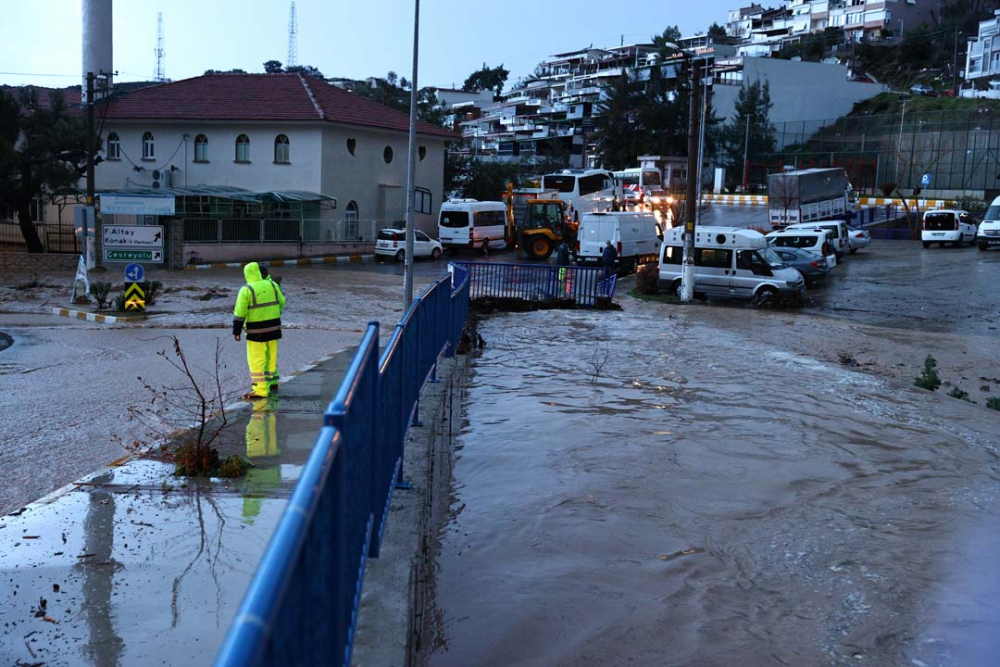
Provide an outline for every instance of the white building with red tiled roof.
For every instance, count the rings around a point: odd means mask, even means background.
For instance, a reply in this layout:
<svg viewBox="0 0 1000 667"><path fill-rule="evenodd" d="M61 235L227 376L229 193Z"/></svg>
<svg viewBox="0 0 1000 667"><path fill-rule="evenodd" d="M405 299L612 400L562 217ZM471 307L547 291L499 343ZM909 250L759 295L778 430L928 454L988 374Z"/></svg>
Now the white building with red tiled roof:
<svg viewBox="0 0 1000 667"><path fill-rule="evenodd" d="M205 258L207 249L196 244L278 240L330 241L346 234L366 237L376 229L404 220L409 116L317 79L291 74L220 74L204 76L135 90L95 107L102 138L102 161L95 170L97 191L159 191L176 196L177 218L184 219L185 261ZM418 126L416 226L428 232L436 229L436 216L442 200L445 144L457 135L437 126L421 122ZM226 189L244 190L259 196L226 196ZM298 234L286 220L302 220ZM259 239L246 238L259 229Z"/></svg>

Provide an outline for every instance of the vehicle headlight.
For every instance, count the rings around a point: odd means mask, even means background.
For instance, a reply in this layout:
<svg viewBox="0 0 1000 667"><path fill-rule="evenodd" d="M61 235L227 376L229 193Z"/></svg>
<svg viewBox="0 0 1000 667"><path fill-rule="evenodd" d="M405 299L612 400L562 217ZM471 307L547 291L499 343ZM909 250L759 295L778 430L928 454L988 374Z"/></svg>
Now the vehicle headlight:
<svg viewBox="0 0 1000 667"><path fill-rule="evenodd" d="M797 287L800 281L796 280L792 281L786 281L787 286L790 287Z"/></svg>

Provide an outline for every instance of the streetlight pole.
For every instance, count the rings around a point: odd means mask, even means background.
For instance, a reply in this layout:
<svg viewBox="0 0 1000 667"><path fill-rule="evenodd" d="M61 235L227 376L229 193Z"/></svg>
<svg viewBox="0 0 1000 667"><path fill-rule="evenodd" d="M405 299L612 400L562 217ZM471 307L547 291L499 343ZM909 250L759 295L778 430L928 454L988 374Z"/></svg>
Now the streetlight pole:
<svg viewBox="0 0 1000 667"><path fill-rule="evenodd" d="M84 264L89 268L88 245L88 237L90 225L94 222L96 227L95 198L95 177L94 172L95 164L94 88L95 76L94 72L88 72L86 76L87 96L86 108L87 120L87 149L86 153L87 165L86 188L86 203L87 209L85 213L81 241L81 247Z"/></svg>
<svg viewBox="0 0 1000 667"><path fill-rule="evenodd" d="M404 282L404 311L408 309L413 300L414 225L415 174L417 149L416 142L418 87L417 81L418 73L419 17L420 0L415 0L413 52L413 59L411 83L410 108L408 144L407 192L405 243Z"/></svg>
<svg viewBox="0 0 1000 667"><path fill-rule="evenodd" d="M701 168L698 163L699 146L700 64L688 55L687 60L691 67L691 81L688 132L688 155L685 224L681 284L681 301L686 303L693 300L695 276L694 256L695 252L694 240L700 184L696 181Z"/></svg>

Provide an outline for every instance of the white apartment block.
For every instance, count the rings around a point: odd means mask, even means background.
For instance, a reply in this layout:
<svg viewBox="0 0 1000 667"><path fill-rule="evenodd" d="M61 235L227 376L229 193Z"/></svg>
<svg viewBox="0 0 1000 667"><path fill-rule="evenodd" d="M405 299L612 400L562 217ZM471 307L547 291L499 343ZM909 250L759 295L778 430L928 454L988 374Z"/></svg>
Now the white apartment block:
<svg viewBox="0 0 1000 667"><path fill-rule="evenodd" d="M984 80L1000 76L1000 10L996 10L994 18L979 23L977 38L969 38L965 77L967 81Z"/></svg>

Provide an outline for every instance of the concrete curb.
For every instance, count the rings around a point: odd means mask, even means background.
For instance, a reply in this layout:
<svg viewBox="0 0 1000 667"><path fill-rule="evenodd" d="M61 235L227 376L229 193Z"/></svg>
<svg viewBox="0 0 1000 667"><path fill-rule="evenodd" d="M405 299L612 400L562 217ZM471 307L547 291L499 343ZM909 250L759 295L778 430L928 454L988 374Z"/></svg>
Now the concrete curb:
<svg viewBox="0 0 1000 667"><path fill-rule="evenodd" d="M337 265L358 264L367 264L374 261L374 255L348 255L344 256L334 256L265 261L258 262L259 266L272 267L292 267L319 264L333 264ZM202 270L216 268L241 268L250 262L231 262L229 263L216 263L189 265L184 270Z"/></svg>
<svg viewBox="0 0 1000 667"><path fill-rule="evenodd" d="M120 317L86 312L73 309L52 307L50 310L52 314L60 316L93 322L112 324L142 321L146 319L147 315L133 316L124 316Z"/></svg>
<svg viewBox="0 0 1000 667"><path fill-rule="evenodd" d="M725 206L767 206L768 202L767 196L753 195L732 195L708 194L702 196L702 201L709 202Z"/></svg>

